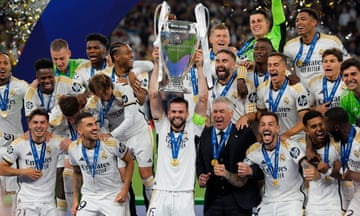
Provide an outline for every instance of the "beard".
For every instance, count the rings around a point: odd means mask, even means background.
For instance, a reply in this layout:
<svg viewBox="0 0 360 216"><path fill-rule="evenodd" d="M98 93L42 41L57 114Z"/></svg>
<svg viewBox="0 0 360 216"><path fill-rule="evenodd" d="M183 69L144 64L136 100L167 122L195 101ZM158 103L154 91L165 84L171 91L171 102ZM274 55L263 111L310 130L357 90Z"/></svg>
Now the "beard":
<svg viewBox="0 0 360 216"><path fill-rule="evenodd" d="M169 119L171 124L172 128L176 129L180 129L178 130L182 129L185 124L185 119L181 118L174 118L176 117Z"/></svg>
<svg viewBox="0 0 360 216"><path fill-rule="evenodd" d="M218 78L218 80L225 80L229 77L230 73L230 72L229 68L222 67L218 67L217 69L216 67L216 74ZM224 74L219 75L219 72L224 72Z"/></svg>

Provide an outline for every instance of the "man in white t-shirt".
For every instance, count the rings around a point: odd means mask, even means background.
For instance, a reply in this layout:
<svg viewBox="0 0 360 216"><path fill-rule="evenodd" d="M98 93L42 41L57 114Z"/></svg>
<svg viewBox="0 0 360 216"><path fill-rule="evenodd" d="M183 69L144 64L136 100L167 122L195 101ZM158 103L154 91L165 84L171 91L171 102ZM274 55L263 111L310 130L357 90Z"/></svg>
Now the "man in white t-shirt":
<svg viewBox="0 0 360 216"><path fill-rule="evenodd" d="M55 201L55 192L56 170L56 166L59 154L63 151L60 149L62 138L55 136L49 136L47 131L49 124L49 115L44 111L36 108L29 116L28 122L29 132L29 136L22 136L12 142L3 156L3 160L0 165L0 175L13 176L18 176L18 181L19 187L16 200L17 204L17 215L42 215L57 216ZM12 168L11 165L16 163L19 168Z"/></svg>
<svg viewBox="0 0 360 216"><path fill-rule="evenodd" d="M189 120L188 102L184 99L178 96L169 102L167 116L166 118L159 94L159 84L157 80L159 67L157 59L159 58L158 48L154 48L153 55L155 62L154 70L150 82L149 95L151 112L154 120L159 139L157 149L158 154L157 159L156 172L152 195L148 212L150 216L184 215L195 216L194 199L195 169L196 151L195 136L200 136L201 132L204 127L206 118L207 92L207 87L202 65L202 54L200 50L195 51L195 65L196 63L199 78L198 82L199 90L199 97L196 105L194 115Z"/></svg>

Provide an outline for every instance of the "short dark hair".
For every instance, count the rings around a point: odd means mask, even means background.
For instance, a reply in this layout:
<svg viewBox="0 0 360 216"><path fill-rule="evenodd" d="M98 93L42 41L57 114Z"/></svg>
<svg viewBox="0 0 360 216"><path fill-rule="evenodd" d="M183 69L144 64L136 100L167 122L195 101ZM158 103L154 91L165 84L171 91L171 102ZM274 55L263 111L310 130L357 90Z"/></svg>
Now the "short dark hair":
<svg viewBox="0 0 360 216"><path fill-rule="evenodd" d="M79 101L78 100L76 96L68 95L63 95L65 96L61 96L58 103L61 110L64 116L70 117L75 115L79 111L80 107Z"/></svg>
<svg viewBox="0 0 360 216"><path fill-rule="evenodd" d="M274 52L270 53L268 57L277 56L281 57L281 60L285 62L286 65L287 63L288 57L282 53L278 52Z"/></svg>
<svg viewBox="0 0 360 216"><path fill-rule="evenodd" d="M113 88L113 84L111 78L107 75L100 73L96 74L94 76L90 78L88 82L88 86L91 92L92 92L96 95L98 95L100 93L101 93L110 88Z"/></svg>
<svg viewBox="0 0 360 216"><path fill-rule="evenodd" d="M331 108L325 112L325 115L330 122L337 124L344 124L349 123L349 118L347 113L343 108L339 107L335 107Z"/></svg>
<svg viewBox="0 0 360 216"><path fill-rule="evenodd" d="M38 108L40 109L36 109L32 111L28 117L28 121L30 122L34 117L34 116L38 115L45 116L48 122L49 120L49 115L44 109Z"/></svg>
<svg viewBox="0 0 360 216"><path fill-rule="evenodd" d="M297 14L304 12L308 14L308 15L312 17L316 20L319 21L320 19L318 13L314 10L310 8L303 8L299 10Z"/></svg>
<svg viewBox="0 0 360 216"><path fill-rule="evenodd" d="M316 117L320 117L323 118L323 114L322 116L321 112L315 110L311 110L307 112L306 112L304 116L302 121L304 126L307 125L308 121Z"/></svg>
<svg viewBox="0 0 360 216"><path fill-rule="evenodd" d="M260 119L264 116L273 116L275 119L277 124L279 124L279 118L277 114L273 112L265 111L263 112L261 112Z"/></svg>
<svg viewBox="0 0 360 216"><path fill-rule="evenodd" d="M264 42L268 44L271 48L271 52L276 52L276 50L274 48L272 43L270 39L265 37L261 37L255 40L257 41L254 43L259 42Z"/></svg>
<svg viewBox="0 0 360 216"><path fill-rule="evenodd" d="M323 58L329 55L334 55L337 59L338 61L342 62L343 60L343 52L340 50L336 48L329 48L331 49L327 49L323 52L322 56L322 59L325 59Z"/></svg>
<svg viewBox="0 0 360 216"><path fill-rule="evenodd" d="M169 109L171 104L176 103L182 103L186 105L186 110L188 110L188 101L184 99L184 98L180 96L177 96L169 100L168 105L168 111Z"/></svg>
<svg viewBox="0 0 360 216"><path fill-rule="evenodd" d="M82 120L82 119L90 117L94 117L93 116L90 112L81 112L80 114L76 116L75 121L75 125L77 128L79 124Z"/></svg>
<svg viewBox="0 0 360 216"><path fill-rule="evenodd" d="M358 58L354 57L353 57L351 58L350 58L346 60L342 63L340 69L342 74L343 72L343 71L347 69L352 66L356 67L360 72L360 60Z"/></svg>
<svg viewBox="0 0 360 216"><path fill-rule="evenodd" d="M46 58L41 58L37 60L36 61L34 65L34 69L35 67L36 72L40 70L41 69L46 69L50 68L53 69L53 65L52 61Z"/></svg>
<svg viewBox="0 0 360 216"><path fill-rule="evenodd" d="M264 9L260 8L257 8L255 9L250 12L250 16L257 14L262 14L265 18L266 20L270 21L270 19L267 13Z"/></svg>
<svg viewBox="0 0 360 216"><path fill-rule="evenodd" d="M91 33L87 35L86 38L86 42L91 41L93 40L98 41L102 44L103 44L103 46L107 47L108 41L107 37L104 35L100 33Z"/></svg>
<svg viewBox="0 0 360 216"><path fill-rule="evenodd" d="M216 56L220 53L224 53L229 55L229 57L230 55L232 59L236 62L236 56L230 49L226 48L222 49L221 49L215 53L215 57Z"/></svg>
<svg viewBox="0 0 360 216"><path fill-rule="evenodd" d="M116 42L112 44L111 45L109 51L110 57L111 55L111 59L114 63L114 56L117 51L118 51L121 46L128 46L128 44L121 42Z"/></svg>

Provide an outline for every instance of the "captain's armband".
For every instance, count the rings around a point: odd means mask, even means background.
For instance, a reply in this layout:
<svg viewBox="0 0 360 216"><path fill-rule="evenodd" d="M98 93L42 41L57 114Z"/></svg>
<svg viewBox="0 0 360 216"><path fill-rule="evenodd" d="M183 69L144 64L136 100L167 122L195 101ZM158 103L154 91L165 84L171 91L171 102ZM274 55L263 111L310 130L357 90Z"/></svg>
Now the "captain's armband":
<svg viewBox="0 0 360 216"><path fill-rule="evenodd" d="M201 126L205 125L206 119L207 118L196 113L194 113L193 118L192 120L194 124Z"/></svg>

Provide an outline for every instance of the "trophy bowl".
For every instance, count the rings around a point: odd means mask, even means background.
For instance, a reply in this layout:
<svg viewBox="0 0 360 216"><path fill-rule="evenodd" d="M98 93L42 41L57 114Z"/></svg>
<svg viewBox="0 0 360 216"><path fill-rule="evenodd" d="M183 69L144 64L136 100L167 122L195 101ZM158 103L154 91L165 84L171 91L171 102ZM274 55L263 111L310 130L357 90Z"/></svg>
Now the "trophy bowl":
<svg viewBox="0 0 360 216"><path fill-rule="evenodd" d="M164 74L163 81L165 84L160 87L160 91L173 92L184 93L185 89L182 82L185 74L189 71L192 63L192 57L199 42L197 36L196 28L196 24L192 22L187 21L175 20L171 20L166 22L163 29L160 32L161 47L160 52L160 58L162 58Z"/></svg>

